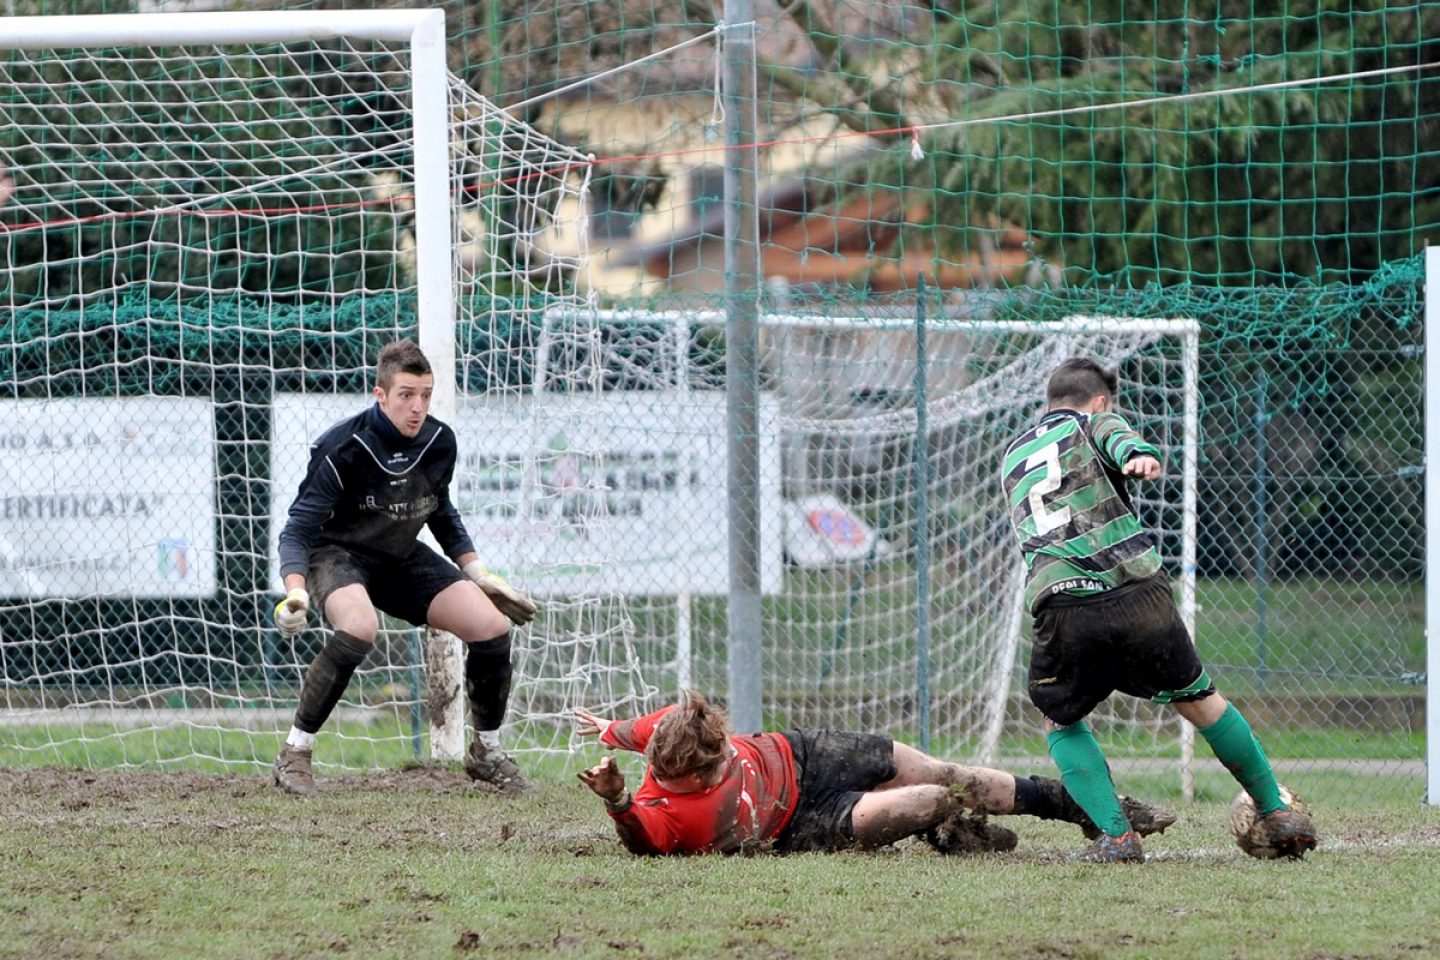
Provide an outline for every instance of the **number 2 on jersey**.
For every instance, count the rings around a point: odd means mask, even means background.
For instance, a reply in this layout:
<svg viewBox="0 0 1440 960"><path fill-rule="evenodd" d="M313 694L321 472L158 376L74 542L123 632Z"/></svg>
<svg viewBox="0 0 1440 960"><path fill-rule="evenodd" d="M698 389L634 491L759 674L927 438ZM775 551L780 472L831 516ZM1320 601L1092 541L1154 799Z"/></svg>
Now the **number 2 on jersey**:
<svg viewBox="0 0 1440 960"><path fill-rule="evenodd" d="M1043 498L1059 489L1062 482L1058 443L1050 443L1027 458L1025 462L1027 472L1043 465L1045 469L1045 476L1033 485L1028 494L1028 498L1037 533L1043 535L1068 523L1071 517L1071 511L1068 505L1054 511L1049 510Z"/></svg>

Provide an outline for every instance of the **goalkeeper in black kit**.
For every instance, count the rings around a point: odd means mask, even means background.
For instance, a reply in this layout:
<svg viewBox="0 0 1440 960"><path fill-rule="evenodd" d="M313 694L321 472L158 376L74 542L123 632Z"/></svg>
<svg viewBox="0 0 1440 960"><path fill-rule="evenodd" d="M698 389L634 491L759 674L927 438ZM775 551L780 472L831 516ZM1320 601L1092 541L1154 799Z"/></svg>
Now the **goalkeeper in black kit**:
<svg viewBox="0 0 1440 960"><path fill-rule="evenodd" d="M419 346L407 339L385 345L378 356L374 406L329 428L312 446L308 468L279 539L280 571L287 593L274 612L280 633L291 638L305 629L312 603L333 631L306 672L292 729L274 765L274 782L290 794L313 794L312 753L316 735L344 692L353 673L373 647L379 628L378 610L412 623L450 632L466 644L465 684L475 733L464 760L465 773L507 795L528 792L532 787L497 739L512 681L510 625L524 625L534 618L536 604L483 567L448 492L456 464L457 444L452 428L428 415L435 378ZM449 561L416 538L426 524Z"/></svg>

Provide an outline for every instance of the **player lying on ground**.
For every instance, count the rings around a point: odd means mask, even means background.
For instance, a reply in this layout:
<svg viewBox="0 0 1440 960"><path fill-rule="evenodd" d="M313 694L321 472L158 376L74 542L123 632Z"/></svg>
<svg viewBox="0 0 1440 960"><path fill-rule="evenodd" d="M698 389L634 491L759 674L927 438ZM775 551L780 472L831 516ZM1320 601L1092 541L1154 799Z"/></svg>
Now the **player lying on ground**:
<svg viewBox="0 0 1440 960"><path fill-rule="evenodd" d="M312 753L315 736L343 694L353 673L374 645L379 627L377 609L417 625L427 624L455 635L466 645L465 682L475 733L463 765L469 777L507 793L525 792L530 786L497 739L512 681L510 624L527 624L537 611L534 603L484 568L448 492L458 453L453 430L428 414L434 385L430 364L418 346L408 339L389 344L379 354L372 407L331 427L312 445L309 465L279 539L280 571L288 594L275 609L275 622L283 636L296 636L306 627L311 597L334 632L306 671L293 727L274 765L274 781L291 794L313 793ZM426 524L450 560L416 540Z"/></svg>
<svg viewBox="0 0 1440 960"><path fill-rule="evenodd" d="M1155 480L1161 476L1160 449L1144 440L1112 406L1119 378L1090 359L1076 358L1060 363L1047 382L1046 411L1039 423L1013 440L1003 458L1002 479L1027 573L1023 597L1032 615L1034 640L1027 687L1032 701L1045 717L1047 744L1068 791L1102 829L1086 858L1106 862L1143 861L1143 849L1117 798L1103 755L1084 718L1115 691L1171 705L1199 731L1225 766L1255 801L1264 847L1282 856L1300 857L1318 842L1311 819L1286 805L1269 762L1245 718L1215 690L1176 607L1154 537L1132 508L1128 480Z"/></svg>
<svg viewBox="0 0 1440 960"><path fill-rule="evenodd" d="M1075 823L1090 837L1100 832L1056 780L1021 779L999 770L948 763L880 735L809 730L732 736L725 711L688 691L679 703L635 719L613 721L577 708L577 733L598 737L608 747L643 752L650 762L639 789L632 794L612 757L577 775L604 803L626 848L636 854L730 853L766 847L780 853L880 847L919 834L942 852L1013 848L1017 839L1012 831L985 823L985 814L1023 814ZM1126 810L1136 831L1161 832L1176 820L1173 811L1127 798Z"/></svg>

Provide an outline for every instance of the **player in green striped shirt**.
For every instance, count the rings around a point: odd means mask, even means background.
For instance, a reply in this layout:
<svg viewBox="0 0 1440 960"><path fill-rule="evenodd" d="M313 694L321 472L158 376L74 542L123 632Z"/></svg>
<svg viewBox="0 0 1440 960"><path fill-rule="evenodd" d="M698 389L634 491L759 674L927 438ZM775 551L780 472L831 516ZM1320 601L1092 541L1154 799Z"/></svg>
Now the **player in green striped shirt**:
<svg viewBox="0 0 1440 960"><path fill-rule="evenodd" d="M1003 457L1002 480L1026 568L1025 601L1033 620L1033 645L1028 684L1030 698L1046 718L1047 745L1069 793L1102 830L1083 858L1106 862L1144 860L1142 846L1122 810L1103 754L1083 719L1115 691L1171 705L1199 729L1220 760L1255 800L1260 829L1279 854L1298 858L1317 844L1311 819L1285 805L1269 761L1245 718L1217 691L1203 667L1173 599L1154 536L1143 527L1132 507L1127 482L1161 477L1160 449L1144 440L1112 406L1119 378L1090 359L1067 359L1052 372L1046 391L1047 409L1039 423L1012 441Z"/></svg>

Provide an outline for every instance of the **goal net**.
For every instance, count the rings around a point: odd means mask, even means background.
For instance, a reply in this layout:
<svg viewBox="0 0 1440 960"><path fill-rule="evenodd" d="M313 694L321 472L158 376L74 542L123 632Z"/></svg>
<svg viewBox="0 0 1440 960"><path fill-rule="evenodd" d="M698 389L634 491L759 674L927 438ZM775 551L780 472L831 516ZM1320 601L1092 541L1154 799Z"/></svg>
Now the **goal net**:
<svg viewBox="0 0 1440 960"><path fill-rule="evenodd" d="M1146 526L1156 533L1186 621L1194 622L1194 509L1197 324L1187 320L1077 316L1054 322L930 318L925 324L923 378L915 317L770 315L761 317L760 492L763 700L766 725L881 731L953 757L996 762L1008 749L1038 757L1039 716L1024 696L1029 624L1021 608L1021 566L998 473L1005 447L1041 415L1047 374L1068 356L1090 356L1121 373L1117 407L1165 453L1167 471L1160 482L1136 486L1136 504ZM727 597L705 584L725 583L727 555L699 548L702 517L668 529L687 548L688 590L670 589L630 604L647 672L663 688L728 689ZM665 392L687 388L695 398L723 396L722 315L711 311L635 311L605 313L607 334L633 362L614 378L634 386L630 423L658 423ZM1126 698L1113 698L1092 716L1113 756L1143 758L1189 752L1174 714Z"/></svg>
<svg viewBox="0 0 1440 960"><path fill-rule="evenodd" d="M940 749L943 755L994 762L1005 745L1039 732L1039 716L1025 698L1024 669L1030 627L1020 603L1023 573L998 473L1004 449L1043 412L1044 385L1051 370L1066 357L1087 356L1121 372L1117 407L1166 453L1166 478L1134 491L1144 524L1157 534L1188 620L1193 612L1195 325L1189 321L1074 317L1051 323L932 319L926 323L922 351L914 320L780 318L769 335L787 454L785 519L790 573L784 602L775 605L769 646L771 710L802 724L885 731ZM1181 731L1174 718L1124 698L1114 698L1092 717L1118 757L1132 741L1141 755L1153 755L1158 738L1174 741Z"/></svg>
<svg viewBox="0 0 1440 960"><path fill-rule="evenodd" d="M438 372L435 408L461 435L455 494L487 562L519 580L552 585L541 619L518 635L509 740L533 748L565 748L570 705L627 713L654 692L641 679L620 594L589 576L609 558L596 546L585 570L551 574L552 556L528 556L487 520L513 509L509 494L560 456L510 429L599 386L577 363L560 363L538 391L535 356L546 304L575 304L584 244L553 242L581 216L588 160L506 115L446 72L443 15L436 11L9 18L0 41L0 298L0 432L6 489L0 496L0 762L117 765L269 763L290 724L300 677L324 638L318 627L285 641L269 622L279 586L273 544L317 434L370 402L374 357L385 341L417 337ZM321 738L321 769L391 766L432 753L430 726L444 711L427 692L426 667L446 658L445 642L390 620ZM552 335L555 356L574 358L590 330ZM588 464L593 445L575 443L566 462ZM509 404L514 415L503 426L489 410Z"/></svg>

